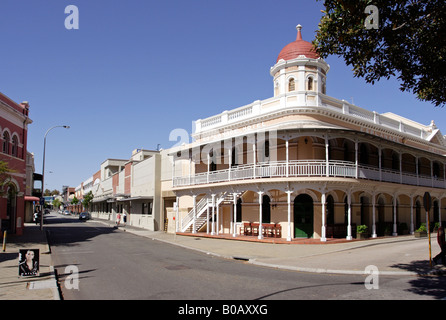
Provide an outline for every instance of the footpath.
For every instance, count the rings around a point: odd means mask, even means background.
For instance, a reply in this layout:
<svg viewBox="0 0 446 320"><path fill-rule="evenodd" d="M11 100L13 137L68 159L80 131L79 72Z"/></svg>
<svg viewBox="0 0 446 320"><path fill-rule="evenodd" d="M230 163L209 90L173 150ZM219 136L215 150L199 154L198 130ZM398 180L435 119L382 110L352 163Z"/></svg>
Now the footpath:
<svg viewBox="0 0 446 320"><path fill-rule="evenodd" d="M429 263L429 249L428 238L416 238L412 235L385 237L358 241L328 242L313 241L313 243L273 243L244 241L239 238L223 238L210 237L203 233L184 235L176 235L163 232L156 232L128 226L120 226L118 229L155 240L164 242L223 258L238 260L257 265L294 271L318 273L343 274L371 274L366 268L371 266L382 275L410 276L431 275L441 275L446 274L446 266L432 264L432 269ZM440 252L436 239L436 233L431 233L432 259ZM112 222L103 222L112 227Z"/></svg>
<svg viewBox="0 0 446 320"><path fill-rule="evenodd" d="M440 276L446 274L446 267L441 265L429 266L429 247L428 238L416 238L412 235L393 237L385 237L359 241L331 242L322 243L315 241L311 243L271 243L242 241L238 238L218 238L210 237L205 234L183 235L168 234L162 231L151 231L129 226L122 226L117 227L110 221L95 219L86 222L94 224L100 223L121 232L128 232L155 241L160 241L222 258L238 260L243 262L261 266L300 272L367 275L372 271L383 275L416 277L421 276ZM45 231L40 231L38 226L27 224L23 236L14 236L7 238L6 252L0 252L0 300L60 300L55 274L51 259L51 251L48 244ZM19 278L18 273L18 249L40 249L40 276L32 278ZM436 239L436 233L431 233L432 259L440 252Z"/></svg>
<svg viewBox="0 0 446 320"><path fill-rule="evenodd" d="M0 300L60 300L60 298L55 273L52 264L50 249L47 239L45 230L41 231L38 225L25 223L25 230L23 235L19 236L11 235L7 235L5 251L0 250ZM38 277L19 277L19 249L39 249L39 271L40 273Z"/></svg>

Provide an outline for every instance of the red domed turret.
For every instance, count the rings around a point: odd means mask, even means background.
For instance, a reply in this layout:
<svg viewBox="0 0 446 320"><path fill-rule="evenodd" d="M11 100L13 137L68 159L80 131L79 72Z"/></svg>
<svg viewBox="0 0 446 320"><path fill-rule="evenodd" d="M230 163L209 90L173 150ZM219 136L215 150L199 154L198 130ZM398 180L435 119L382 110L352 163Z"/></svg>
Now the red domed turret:
<svg viewBox="0 0 446 320"><path fill-rule="evenodd" d="M302 40L301 30L303 26L297 25L297 32L298 30L296 41L290 43L284 47L277 58L277 63L281 59L285 60L285 61L294 59L302 55L308 58L318 59L319 57L312 43Z"/></svg>

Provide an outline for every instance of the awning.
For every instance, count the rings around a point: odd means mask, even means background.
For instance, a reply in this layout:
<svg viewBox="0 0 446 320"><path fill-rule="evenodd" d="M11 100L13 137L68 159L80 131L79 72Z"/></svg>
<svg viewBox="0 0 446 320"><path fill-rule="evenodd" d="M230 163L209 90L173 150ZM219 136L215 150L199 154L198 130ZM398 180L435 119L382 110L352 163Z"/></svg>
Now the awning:
<svg viewBox="0 0 446 320"><path fill-rule="evenodd" d="M128 198L118 199L118 201L127 201L144 200L153 200L153 196L135 196L137 197L132 197Z"/></svg>
<svg viewBox="0 0 446 320"><path fill-rule="evenodd" d="M39 202L40 200L40 198L32 196L26 196L24 197L25 201L35 201Z"/></svg>

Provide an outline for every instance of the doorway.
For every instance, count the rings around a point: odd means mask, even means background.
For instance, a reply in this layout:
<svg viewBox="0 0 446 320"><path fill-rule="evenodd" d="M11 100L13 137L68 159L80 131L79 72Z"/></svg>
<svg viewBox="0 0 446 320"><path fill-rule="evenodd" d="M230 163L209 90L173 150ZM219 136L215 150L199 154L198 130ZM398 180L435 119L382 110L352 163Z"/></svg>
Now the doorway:
<svg viewBox="0 0 446 320"><path fill-rule="evenodd" d="M13 185L9 185L8 188L6 195L7 197L7 203L6 210L7 218L2 220L1 227L3 232L5 230L12 234L14 234L16 230L16 209L17 199L16 197L17 193L15 188Z"/></svg>
<svg viewBox="0 0 446 320"><path fill-rule="evenodd" d="M313 225L314 216L313 211L313 200L310 195L305 194L301 194L294 199L294 226L295 230L294 235L295 238L311 238L313 235L314 226Z"/></svg>

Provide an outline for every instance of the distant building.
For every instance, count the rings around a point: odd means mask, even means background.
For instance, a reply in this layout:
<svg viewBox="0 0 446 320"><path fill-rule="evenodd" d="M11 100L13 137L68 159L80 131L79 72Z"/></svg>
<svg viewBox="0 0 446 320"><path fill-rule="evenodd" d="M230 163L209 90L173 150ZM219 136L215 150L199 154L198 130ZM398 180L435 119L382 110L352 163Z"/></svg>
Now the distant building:
<svg viewBox="0 0 446 320"><path fill-rule="evenodd" d="M64 207L68 207L71 203L71 201L73 198L75 194L75 187L63 186L61 195L63 200Z"/></svg>
<svg viewBox="0 0 446 320"><path fill-rule="evenodd" d="M101 165L100 173L95 176L93 181L92 190L94 197L91 210L93 215L100 218L115 221L118 214L126 214L128 223L130 225L142 227L151 230L159 230L164 225L163 212L162 208L164 203L161 193L161 155L159 151L136 149L132 153L131 158L127 160L113 159L107 159Z"/></svg>

